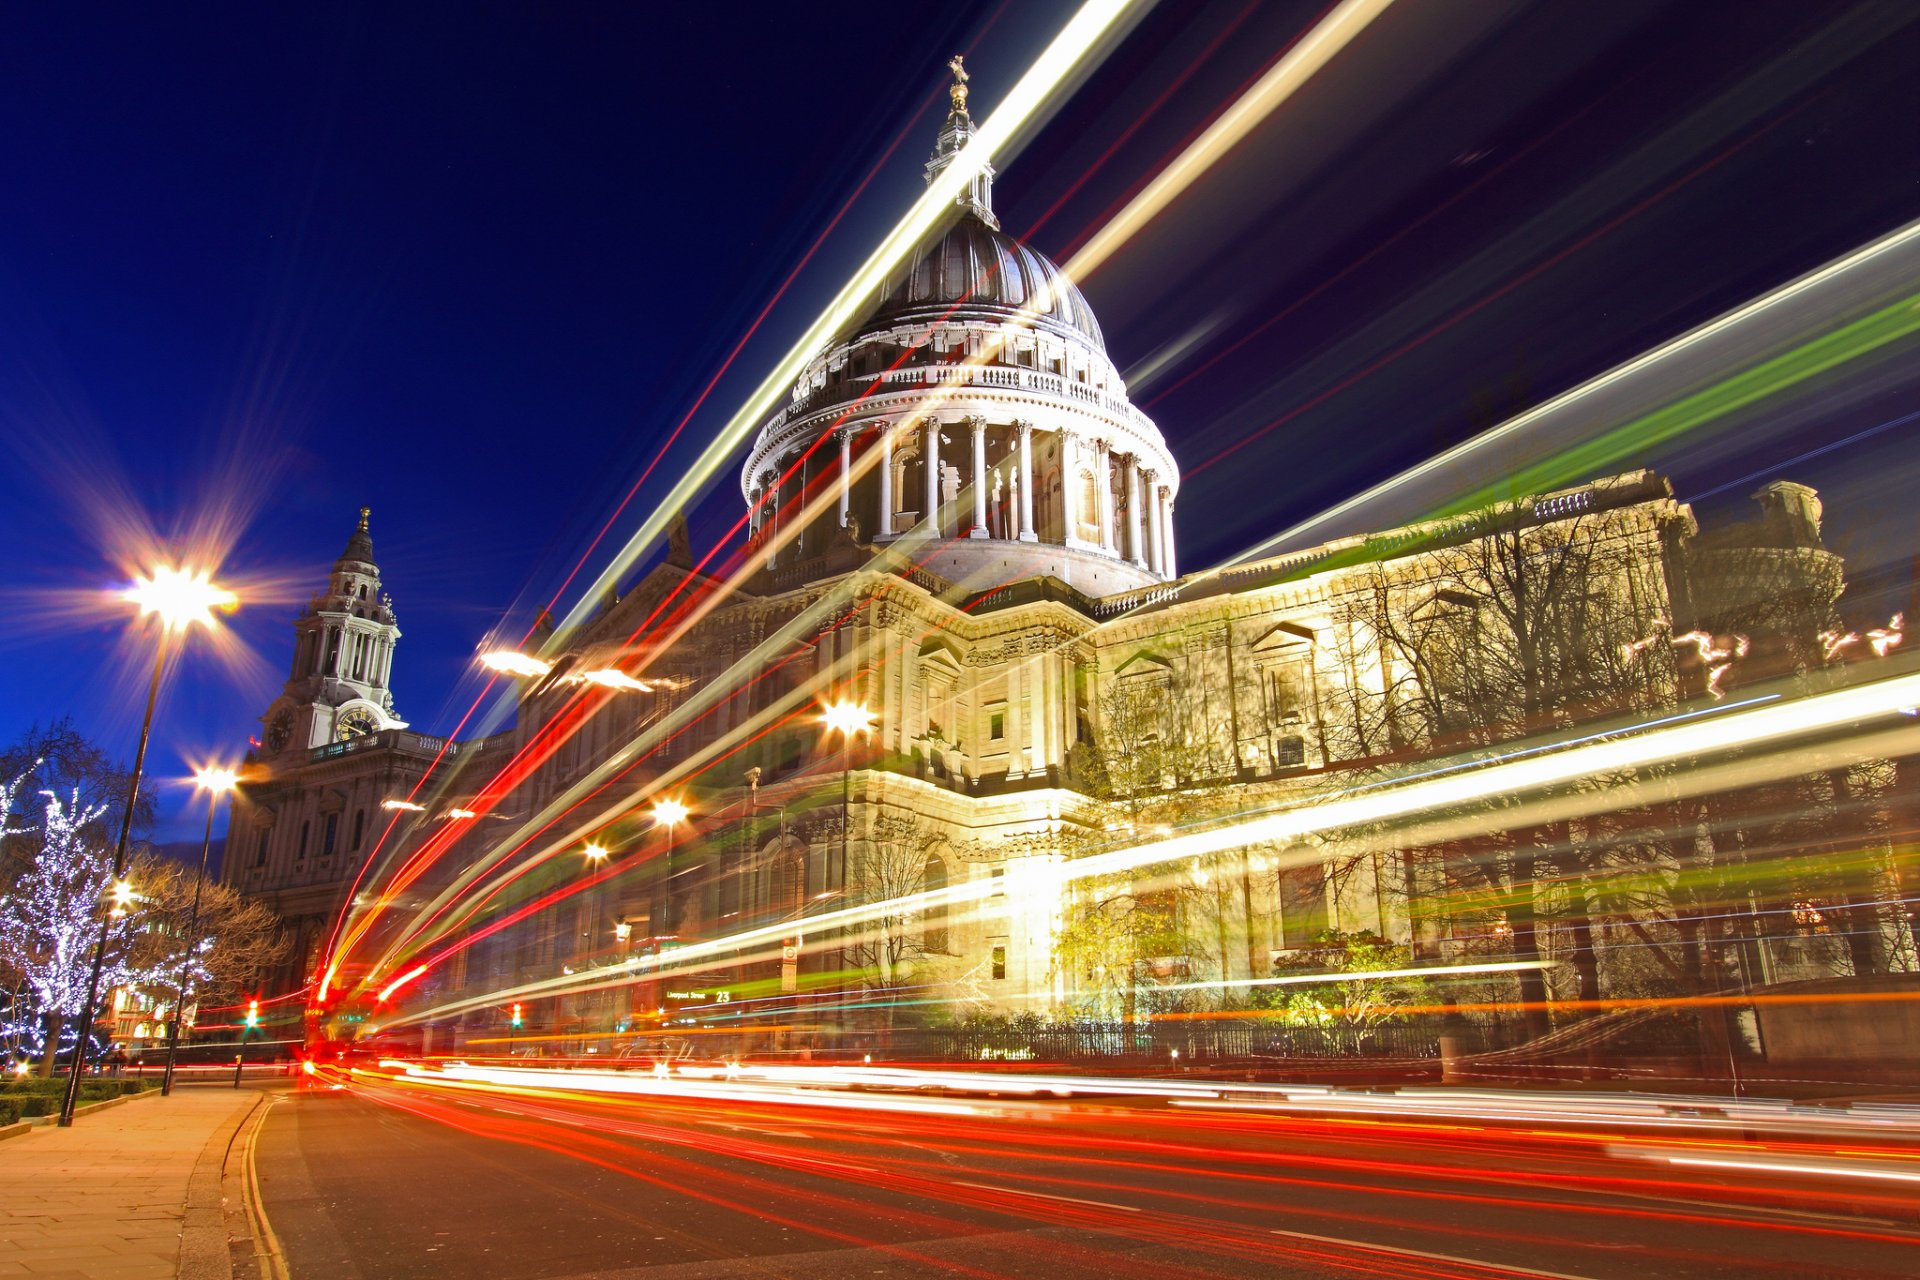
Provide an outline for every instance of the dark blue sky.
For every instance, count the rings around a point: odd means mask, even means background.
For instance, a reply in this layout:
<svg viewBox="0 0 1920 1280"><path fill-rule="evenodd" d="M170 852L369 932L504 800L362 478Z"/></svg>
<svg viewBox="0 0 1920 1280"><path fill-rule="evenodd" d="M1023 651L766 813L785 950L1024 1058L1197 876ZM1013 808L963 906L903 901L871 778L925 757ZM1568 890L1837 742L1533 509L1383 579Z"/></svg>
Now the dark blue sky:
<svg viewBox="0 0 1920 1280"><path fill-rule="evenodd" d="M184 757L241 747L282 678L294 601L317 584L364 503L404 631L394 674L398 710L422 730L449 728L470 696L470 655L490 627L546 598L774 289L869 170L878 172L690 427L676 458L689 459L918 190L948 56L965 48L983 116L1071 9L1026 0L976 6L334 5L10 11L0 18L0 428L0 533L10 625L0 636L0 740L61 713L129 756L138 716L121 622L54 608L52 591L112 583L112 529L134 507L165 531L215 510L244 517L231 571L280 581L282 598L242 610L233 624L259 658L248 668L190 657L162 707L153 768L177 776ZM1916 11L1903 4L1704 3L1492 4L1477 31L1416 32L1279 120L1149 238L1086 285L1116 358L1190 473L1179 514L1184 566L1195 568L1920 213ZM1167 4L1149 15L1001 175L996 201L1006 227L1060 257L1314 18L1320 4ZM1774 433L1738 459L1670 460L1685 497L1911 408L1897 388L1811 432ZM1913 439L1894 430L1793 474L1866 493ZM715 537L739 503L729 478L695 523ZM1274 421L1225 465L1205 462ZM175 793L162 834L186 831ZM622 538L664 482L621 518Z"/></svg>

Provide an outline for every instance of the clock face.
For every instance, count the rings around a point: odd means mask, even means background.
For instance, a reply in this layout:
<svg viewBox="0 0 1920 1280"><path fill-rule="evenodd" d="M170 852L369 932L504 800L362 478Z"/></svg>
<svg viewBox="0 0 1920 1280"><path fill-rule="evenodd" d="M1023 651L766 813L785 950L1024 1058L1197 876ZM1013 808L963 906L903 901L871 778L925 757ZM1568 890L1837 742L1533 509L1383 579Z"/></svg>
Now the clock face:
<svg viewBox="0 0 1920 1280"><path fill-rule="evenodd" d="M270 751L278 752L286 747L291 738L294 720L291 709L282 709L271 721L267 731L266 744Z"/></svg>
<svg viewBox="0 0 1920 1280"><path fill-rule="evenodd" d="M379 727L379 722L372 711L364 707L356 707L342 714L336 722L336 735L339 740L346 741L375 732Z"/></svg>

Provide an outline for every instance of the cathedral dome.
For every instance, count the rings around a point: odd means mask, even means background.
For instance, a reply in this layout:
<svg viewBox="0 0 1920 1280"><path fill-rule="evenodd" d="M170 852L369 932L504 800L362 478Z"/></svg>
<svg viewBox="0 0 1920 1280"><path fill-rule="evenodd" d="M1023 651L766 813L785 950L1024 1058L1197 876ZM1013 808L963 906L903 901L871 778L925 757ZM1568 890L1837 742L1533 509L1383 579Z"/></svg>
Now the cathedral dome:
<svg viewBox="0 0 1920 1280"><path fill-rule="evenodd" d="M1131 402L1086 297L1052 260L1001 229L991 207L992 165L981 163L957 193L952 224L882 284L874 310L843 338L827 345L798 373L789 403L762 425L741 470L741 489L750 513L749 538L775 583L800 583L835 571L882 545L952 585L981 591L1014 581L1052 577L1087 595L1102 596L1176 578L1172 514L1179 470L1157 426ZM956 57L950 111L926 169L930 182L956 161L974 137L964 70Z"/></svg>
<svg viewBox="0 0 1920 1280"><path fill-rule="evenodd" d="M1046 256L970 211L925 251L901 275L887 282L882 304L861 328L870 333L898 326L984 319L1008 319L1076 334L1104 350L1103 340L1095 315L1077 286ZM1050 302L1043 308L1032 307L1039 298Z"/></svg>

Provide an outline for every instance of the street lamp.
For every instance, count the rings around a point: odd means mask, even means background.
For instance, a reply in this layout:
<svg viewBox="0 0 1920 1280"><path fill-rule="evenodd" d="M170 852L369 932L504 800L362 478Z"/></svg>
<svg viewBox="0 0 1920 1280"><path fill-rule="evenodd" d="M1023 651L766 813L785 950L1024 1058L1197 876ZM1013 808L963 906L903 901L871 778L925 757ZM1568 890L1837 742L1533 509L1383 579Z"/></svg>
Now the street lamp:
<svg viewBox="0 0 1920 1280"><path fill-rule="evenodd" d="M610 851L596 842L590 842L584 845L582 851L596 877L590 889L589 900L589 919L585 933L590 947L589 963L592 962L591 948L597 935L599 902L601 883L597 876Z"/></svg>
<svg viewBox="0 0 1920 1280"><path fill-rule="evenodd" d="M844 886L850 852L850 787L851 749L854 735L871 731L874 716L865 705L842 700L826 707L821 718L829 732L841 734L843 762L842 815L842 855L837 883Z"/></svg>
<svg viewBox="0 0 1920 1280"><path fill-rule="evenodd" d="M661 953L668 930L677 932L677 917L674 903L675 879L672 863L675 829L687 820L691 812L687 804L675 797L663 797L654 803L651 815L654 826L666 832L663 922L656 931L659 938L655 948L656 954Z"/></svg>
<svg viewBox="0 0 1920 1280"><path fill-rule="evenodd" d="M539 659L510 650L494 650L481 655L479 660L485 667L498 673L527 678L542 678L551 672L551 665Z"/></svg>
<svg viewBox="0 0 1920 1280"><path fill-rule="evenodd" d="M870 732L875 717L866 705L843 699L825 707L821 718L829 733L839 733L842 743L842 849L838 873L831 881L833 893L846 886L850 854L850 784L852 743L856 734ZM837 968L843 963L843 955L836 963Z"/></svg>
<svg viewBox="0 0 1920 1280"><path fill-rule="evenodd" d="M240 778L236 771L217 767L199 769L194 778L196 788L208 791L207 818L185 940L187 950L183 951L176 986L176 997L168 1030L166 1059L161 1092L163 1097L170 1095L175 1071L177 1045L184 1005L184 991L194 947L215 811L220 798L233 792Z"/></svg>
<svg viewBox="0 0 1920 1280"><path fill-rule="evenodd" d="M117 883L124 879L131 825L138 797L155 706L170 643L197 624L214 625L214 609L229 611L238 606L238 596L212 582L207 571L160 565L149 577L138 578L120 597L135 606L141 619L154 615L160 630L127 800L116 844L112 876ZM60 1127L70 1127L73 1121L113 918L109 913L102 918L81 1015L73 1060L58 1119Z"/></svg>
<svg viewBox="0 0 1920 1280"><path fill-rule="evenodd" d="M587 943L586 967L598 968L597 943L602 882L598 874L610 852L607 848L590 840L583 847L582 851L595 878L589 890L587 926L584 933ZM604 1003L597 994L589 994L586 998L594 1007ZM584 1036L581 1049L587 1049Z"/></svg>

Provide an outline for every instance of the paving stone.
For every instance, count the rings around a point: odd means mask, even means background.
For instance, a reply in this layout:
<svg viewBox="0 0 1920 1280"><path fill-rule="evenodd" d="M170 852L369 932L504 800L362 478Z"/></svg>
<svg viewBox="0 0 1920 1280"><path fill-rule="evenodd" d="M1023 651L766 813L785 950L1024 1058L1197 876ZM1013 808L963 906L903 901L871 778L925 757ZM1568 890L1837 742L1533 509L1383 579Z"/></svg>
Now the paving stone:
<svg viewBox="0 0 1920 1280"><path fill-rule="evenodd" d="M236 1120L257 1101L254 1090L196 1087L177 1090L171 1098L143 1097L128 1104L79 1115L71 1128L48 1126L7 1142L0 1156L0 1280L168 1280L176 1274L189 1177L213 1135Z"/></svg>

